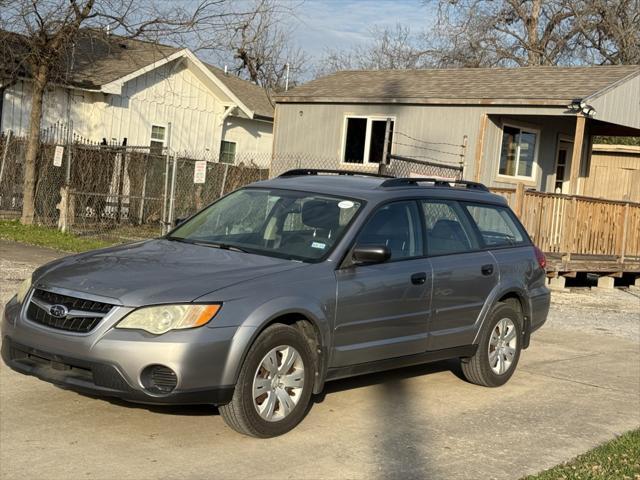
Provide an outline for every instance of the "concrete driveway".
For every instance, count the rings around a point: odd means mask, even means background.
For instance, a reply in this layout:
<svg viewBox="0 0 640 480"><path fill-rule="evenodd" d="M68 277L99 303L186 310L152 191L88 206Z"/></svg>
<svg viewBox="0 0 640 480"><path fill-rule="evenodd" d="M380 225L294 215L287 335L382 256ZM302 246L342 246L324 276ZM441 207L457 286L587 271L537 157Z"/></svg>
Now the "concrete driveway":
<svg viewBox="0 0 640 480"><path fill-rule="evenodd" d="M148 408L86 397L0 367L0 478L86 479L243 478L480 478L513 479L553 466L640 425L640 297L624 292L584 292L555 294L549 323L534 336L531 348L524 352L517 372L506 386L496 389L479 388L460 379L456 362L445 362L330 383L299 428L281 438L257 440L239 436L226 427L214 407ZM0 241L0 299L5 303L20 279L36 265L54 257L57 253Z"/></svg>

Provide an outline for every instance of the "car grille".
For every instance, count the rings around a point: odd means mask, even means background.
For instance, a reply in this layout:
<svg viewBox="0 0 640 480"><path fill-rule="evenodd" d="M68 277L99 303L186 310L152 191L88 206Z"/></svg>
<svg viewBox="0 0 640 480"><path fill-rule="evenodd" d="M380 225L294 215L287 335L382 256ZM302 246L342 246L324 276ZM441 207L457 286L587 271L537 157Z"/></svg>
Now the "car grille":
<svg viewBox="0 0 640 480"><path fill-rule="evenodd" d="M83 333L87 333L93 330L107 313L110 311L113 305L80 298L63 295L47 291L40 289L36 289L33 294L27 310L27 318L34 322L51 328L73 332ZM55 316L50 313L50 307L54 305L63 305L68 311L67 315L60 317Z"/></svg>

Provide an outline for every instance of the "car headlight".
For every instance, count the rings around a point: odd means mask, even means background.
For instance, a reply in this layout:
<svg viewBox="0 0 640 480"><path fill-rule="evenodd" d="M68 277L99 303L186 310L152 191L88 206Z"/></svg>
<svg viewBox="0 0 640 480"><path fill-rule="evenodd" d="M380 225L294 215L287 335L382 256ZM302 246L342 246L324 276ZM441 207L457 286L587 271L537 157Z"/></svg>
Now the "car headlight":
<svg viewBox="0 0 640 480"><path fill-rule="evenodd" d="M22 304L24 301L31 287L32 283L32 279L31 275L20 284L16 293L16 298L18 303Z"/></svg>
<svg viewBox="0 0 640 480"><path fill-rule="evenodd" d="M175 329L188 329L202 326L208 323L217 313L222 306L218 304L207 305L189 304L182 305L166 305L147 307L143 307L133 311L117 324L115 328L132 329L141 329L153 334L159 335Z"/></svg>

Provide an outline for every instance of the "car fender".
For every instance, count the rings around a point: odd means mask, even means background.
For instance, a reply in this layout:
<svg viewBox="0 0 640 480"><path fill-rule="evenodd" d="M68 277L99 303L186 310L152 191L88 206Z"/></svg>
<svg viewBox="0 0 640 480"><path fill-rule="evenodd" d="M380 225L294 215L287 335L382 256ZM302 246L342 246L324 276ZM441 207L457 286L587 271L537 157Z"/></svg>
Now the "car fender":
<svg viewBox="0 0 640 480"><path fill-rule="evenodd" d="M327 352L330 345L330 326L333 322L334 305L323 304L318 298L299 296L287 296L269 300L258 307L249 315L238 329L232 341L228 354L225 371L223 377L225 385L234 385L237 381L240 370L249 350L261 332L280 317L297 314L311 322L319 336L321 343L320 347L322 352ZM323 378L324 366L320 365L318 376ZM322 358L326 360L327 355L323 353Z"/></svg>
<svg viewBox="0 0 640 480"><path fill-rule="evenodd" d="M513 294L517 295L520 300L522 305L525 322L530 318L531 306L530 300L525 287L523 283L514 278L506 281L502 281L497 284L488 296L478 317L475 329L475 335L472 343L477 345L483 326L495 305L506 295ZM529 331L528 323L523 326L524 333Z"/></svg>

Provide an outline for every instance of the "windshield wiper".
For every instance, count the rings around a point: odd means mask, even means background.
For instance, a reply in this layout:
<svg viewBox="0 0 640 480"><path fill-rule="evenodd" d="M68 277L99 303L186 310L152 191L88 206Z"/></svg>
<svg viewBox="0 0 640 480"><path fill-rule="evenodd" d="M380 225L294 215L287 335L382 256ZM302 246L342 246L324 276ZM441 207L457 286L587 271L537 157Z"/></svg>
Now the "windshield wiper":
<svg viewBox="0 0 640 480"><path fill-rule="evenodd" d="M235 251L245 253L252 253L248 251L236 246L221 242L214 242L203 240L196 240L184 238L175 237L171 236L166 236L166 240L175 241L196 245L217 248L225 250Z"/></svg>

